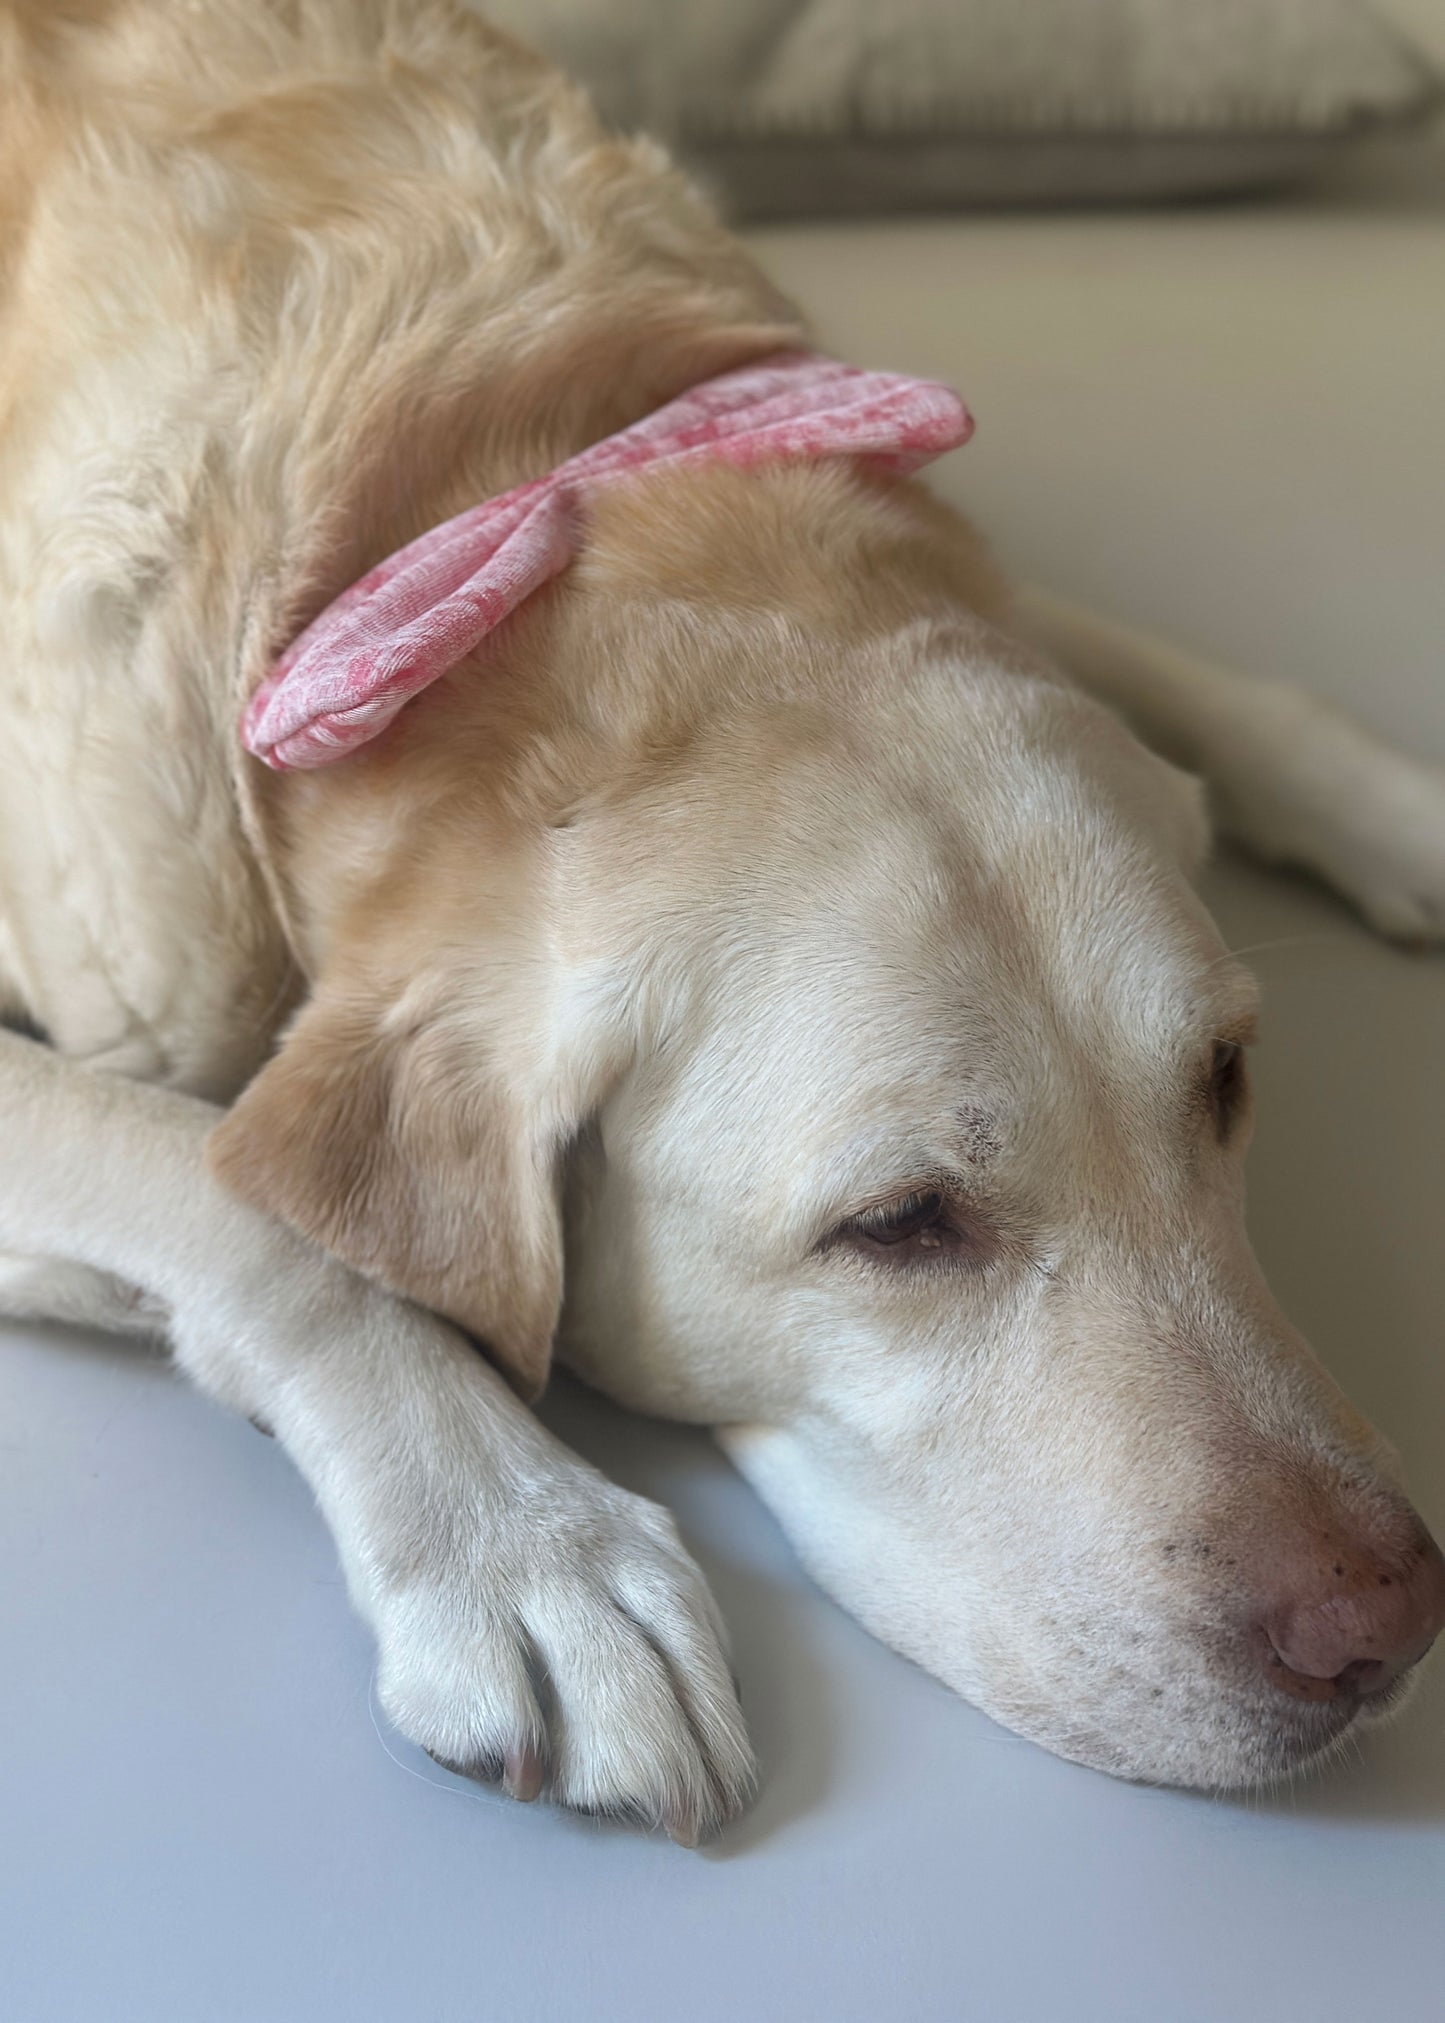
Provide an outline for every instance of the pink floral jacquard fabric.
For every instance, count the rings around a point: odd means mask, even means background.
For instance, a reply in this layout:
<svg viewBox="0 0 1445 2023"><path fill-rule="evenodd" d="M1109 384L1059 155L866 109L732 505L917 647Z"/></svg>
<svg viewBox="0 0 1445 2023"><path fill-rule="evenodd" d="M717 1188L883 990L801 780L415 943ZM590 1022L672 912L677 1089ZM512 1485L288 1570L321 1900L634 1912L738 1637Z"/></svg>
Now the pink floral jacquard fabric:
<svg viewBox="0 0 1445 2023"><path fill-rule="evenodd" d="M902 475L968 440L974 424L958 395L944 385L860 370L814 354L785 353L705 381L625 430L596 443L547 474L465 511L387 558L330 604L289 647L252 698L241 721L244 746L277 770L313 768L334 762L380 734L411 698L447 672L536 590L564 569L579 547L588 492L647 466L715 458L739 466L847 455Z"/></svg>

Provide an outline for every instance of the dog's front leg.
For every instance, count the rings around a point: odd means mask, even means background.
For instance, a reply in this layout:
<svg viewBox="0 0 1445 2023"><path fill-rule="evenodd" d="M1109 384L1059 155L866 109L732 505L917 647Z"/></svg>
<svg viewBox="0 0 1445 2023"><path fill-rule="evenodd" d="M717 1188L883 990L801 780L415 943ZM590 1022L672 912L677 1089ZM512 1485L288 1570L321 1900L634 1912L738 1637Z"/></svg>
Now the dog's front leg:
<svg viewBox="0 0 1445 2023"><path fill-rule="evenodd" d="M91 1072L26 1039L0 1033L0 1094L7 1133L0 1159L0 1247L41 1257L69 1257L136 1287L165 1311L176 1360L205 1389L274 1430L309 1481L334 1534L353 1598L379 1640L379 1696L397 1727L451 1767L503 1781L520 1798L543 1787L568 1805L641 1816L689 1842L737 1811L751 1789L752 1763L712 1601L665 1512L609 1483L548 1435L462 1335L427 1313L374 1287L287 1229L230 1198L204 1169L202 1145L219 1112L189 1097Z"/></svg>
<svg viewBox="0 0 1445 2023"><path fill-rule="evenodd" d="M1100 617L1036 588L1018 596L1015 617L1019 631L1046 649L1083 686L1116 708L1157 751L1205 777L1222 830L1265 859L1314 871L1353 902L1379 932L1410 942L1445 937L1445 769L1395 751L1343 712L1289 684L1247 677Z"/></svg>

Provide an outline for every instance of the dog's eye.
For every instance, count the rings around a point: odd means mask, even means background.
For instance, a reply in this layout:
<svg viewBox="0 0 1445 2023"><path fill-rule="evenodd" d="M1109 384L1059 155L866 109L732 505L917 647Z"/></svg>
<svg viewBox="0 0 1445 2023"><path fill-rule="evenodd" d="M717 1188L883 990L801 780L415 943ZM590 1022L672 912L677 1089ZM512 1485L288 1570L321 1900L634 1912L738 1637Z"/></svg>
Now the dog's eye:
<svg viewBox="0 0 1445 2023"><path fill-rule="evenodd" d="M892 1267L971 1257L978 1247L971 1233L960 1223L948 1199L941 1191L925 1188L874 1206L849 1219L836 1234L853 1249Z"/></svg>
<svg viewBox="0 0 1445 2023"><path fill-rule="evenodd" d="M1225 1131L1233 1121L1243 1100L1246 1084L1244 1050L1238 1042L1218 1041L1214 1046L1209 1079L1209 1098L1212 1111L1221 1131Z"/></svg>

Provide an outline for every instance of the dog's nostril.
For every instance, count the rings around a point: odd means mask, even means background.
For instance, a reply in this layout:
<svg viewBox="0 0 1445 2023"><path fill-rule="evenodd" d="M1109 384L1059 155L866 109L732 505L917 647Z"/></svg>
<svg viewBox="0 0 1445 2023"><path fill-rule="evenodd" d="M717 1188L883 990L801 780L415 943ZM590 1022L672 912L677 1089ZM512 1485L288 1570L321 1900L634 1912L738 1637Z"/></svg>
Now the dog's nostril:
<svg viewBox="0 0 1445 2023"><path fill-rule="evenodd" d="M1339 1698L1344 1690L1334 1677L1322 1677L1300 1672L1290 1665L1282 1655L1270 1636L1266 1633L1266 1674L1272 1684L1298 1699L1314 1702L1328 1702Z"/></svg>
<svg viewBox="0 0 1445 2023"><path fill-rule="evenodd" d="M1356 1659L1347 1664L1336 1676L1334 1683L1343 1690L1363 1696L1382 1690L1399 1675L1399 1670L1393 1670L1379 1659Z"/></svg>
<svg viewBox="0 0 1445 2023"><path fill-rule="evenodd" d="M1322 1677L1296 1671L1271 1644L1268 1669L1272 1683L1296 1698L1316 1702L1326 1702L1344 1698L1366 1698L1384 1691L1409 1669L1414 1659L1389 1664L1378 1659L1355 1659L1348 1662L1334 1676Z"/></svg>

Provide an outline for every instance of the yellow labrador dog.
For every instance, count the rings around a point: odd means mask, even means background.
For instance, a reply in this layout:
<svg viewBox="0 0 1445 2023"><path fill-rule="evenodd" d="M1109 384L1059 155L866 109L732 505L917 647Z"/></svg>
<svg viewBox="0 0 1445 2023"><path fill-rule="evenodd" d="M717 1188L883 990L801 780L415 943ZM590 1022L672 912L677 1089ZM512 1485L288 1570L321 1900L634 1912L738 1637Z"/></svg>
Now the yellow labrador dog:
<svg viewBox="0 0 1445 2023"><path fill-rule="evenodd" d="M1445 922L1445 786L1300 695L1193 663L998 582L970 530L879 456L686 457L635 470L547 526L565 548L388 728L330 764L265 765L241 730L297 635L385 558L726 376L802 351L799 321L653 145L608 139L560 76L443 0L4 0L0 7L0 953L3 1308L165 1335L194 1381L275 1432L315 1491L380 1654L380 1693L395 1724L446 1763L567 1804L634 1814L691 1841L745 1802L753 1768L715 1610L668 1517L587 1468L529 1414L555 1341L590 1382L644 1410L713 1425L821 1582L869 1627L1025 1736L1119 1775L1218 1788L1293 1770L1390 1705L1445 1618L1445 1565L1392 1479L1389 1455L1271 1302L1241 1221L1255 991L1190 888L1206 834L1199 790L1103 707L1211 781L1224 825L1256 849L1322 872L1385 931L1428 938Z"/></svg>

